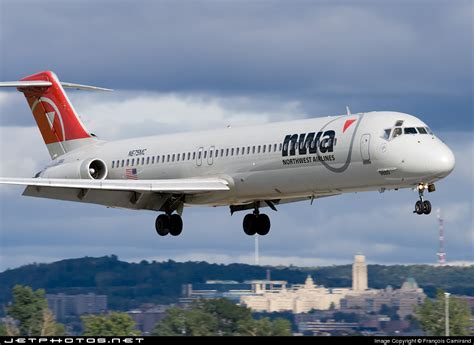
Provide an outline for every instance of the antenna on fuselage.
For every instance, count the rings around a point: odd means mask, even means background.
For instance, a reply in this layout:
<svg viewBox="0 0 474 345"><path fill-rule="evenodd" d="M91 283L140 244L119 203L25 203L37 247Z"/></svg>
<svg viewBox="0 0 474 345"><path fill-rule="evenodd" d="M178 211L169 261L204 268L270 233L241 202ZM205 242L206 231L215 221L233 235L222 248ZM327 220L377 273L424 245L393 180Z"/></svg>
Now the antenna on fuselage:
<svg viewBox="0 0 474 345"><path fill-rule="evenodd" d="M350 110L349 106L346 106L346 114L349 116L353 115L352 114Z"/></svg>

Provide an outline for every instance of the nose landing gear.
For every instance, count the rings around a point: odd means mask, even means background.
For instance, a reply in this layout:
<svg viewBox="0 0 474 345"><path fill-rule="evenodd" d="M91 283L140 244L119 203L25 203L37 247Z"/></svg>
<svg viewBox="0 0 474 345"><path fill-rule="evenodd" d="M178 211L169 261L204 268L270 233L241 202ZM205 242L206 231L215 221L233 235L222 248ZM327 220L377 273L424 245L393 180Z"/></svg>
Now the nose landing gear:
<svg viewBox="0 0 474 345"><path fill-rule="evenodd" d="M425 189L428 189L429 193L435 190L434 184L428 185L421 183L417 186L417 188L419 195L420 200L418 200L415 204L415 210L412 212L419 215L423 214L427 215L431 213L432 207L430 201L426 200L424 200L424 193Z"/></svg>

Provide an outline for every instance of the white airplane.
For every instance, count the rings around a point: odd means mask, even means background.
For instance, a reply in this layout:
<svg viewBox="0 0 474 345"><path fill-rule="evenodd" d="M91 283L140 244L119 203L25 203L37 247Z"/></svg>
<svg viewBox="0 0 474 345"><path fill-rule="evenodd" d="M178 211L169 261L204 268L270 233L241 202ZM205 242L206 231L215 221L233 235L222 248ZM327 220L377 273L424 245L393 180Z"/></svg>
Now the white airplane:
<svg viewBox="0 0 474 345"><path fill-rule="evenodd" d="M103 141L87 130L79 118L63 89L109 90L90 86L60 82L53 72L47 71L28 76L20 81L0 83L0 87L15 87L25 95L52 159L51 163L32 178L1 178L0 183L27 186L22 195L104 205L108 207L161 211L154 224L159 235L179 235L183 229L182 215L184 206L229 206L232 215L235 211L254 210L243 218L243 230L248 235L266 235L270 229L270 218L259 210L264 206L274 210L280 204L308 200L354 192L396 190L403 188L416 188L420 194L413 213L428 214L432 211L430 202L424 199L424 191L435 192L435 182L447 176L456 165L452 150L433 134L426 124L414 116L397 112L373 112L353 114L347 109L346 115L265 124L257 126L172 134L115 141Z"/></svg>

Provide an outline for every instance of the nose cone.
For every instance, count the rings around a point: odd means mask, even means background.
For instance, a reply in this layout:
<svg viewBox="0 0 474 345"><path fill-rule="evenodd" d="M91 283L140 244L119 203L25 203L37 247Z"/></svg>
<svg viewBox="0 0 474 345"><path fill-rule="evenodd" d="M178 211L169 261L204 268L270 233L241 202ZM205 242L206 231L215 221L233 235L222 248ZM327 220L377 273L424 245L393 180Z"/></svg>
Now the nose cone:
<svg viewBox="0 0 474 345"><path fill-rule="evenodd" d="M449 147L443 143L439 143L435 149L435 156L430 163L431 168L433 173L438 177L444 177L450 174L453 170L455 166L455 157L453 153Z"/></svg>

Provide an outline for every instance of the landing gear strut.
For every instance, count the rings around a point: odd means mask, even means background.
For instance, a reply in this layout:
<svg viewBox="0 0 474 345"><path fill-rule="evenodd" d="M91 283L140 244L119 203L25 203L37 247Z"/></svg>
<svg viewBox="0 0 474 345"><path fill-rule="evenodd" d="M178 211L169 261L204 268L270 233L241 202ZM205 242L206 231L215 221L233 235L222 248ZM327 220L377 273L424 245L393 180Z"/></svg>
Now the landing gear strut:
<svg viewBox="0 0 474 345"><path fill-rule="evenodd" d="M157 234L161 236L165 236L169 234L173 236L177 236L181 234L183 227L183 222L181 216L177 214L161 214L156 218L155 226Z"/></svg>
<svg viewBox="0 0 474 345"><path fill-rule="evenodd" d="M423 214L427 215L431 213L432 207L430 201L426 200L424 200L424 190L427 189L431 192L432 191L434 191L434 185L427 185L420 183L417 187L417 188L419 195L420 200L418 200L415 204L415 210L412 212L419 215Z"/></svg>
<svg viewBox="0 0 474 345"><path fill-rule="evenodd" d="M265 214L260 214L258 207L255 207L254 212L245 216L243 220L243 229L245 233L250 236L257 234L263 236L268 234L270 230L271 225L269 217Z"/></svg>

